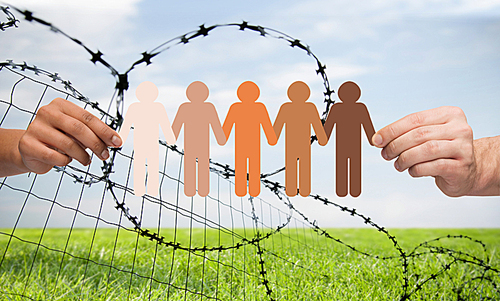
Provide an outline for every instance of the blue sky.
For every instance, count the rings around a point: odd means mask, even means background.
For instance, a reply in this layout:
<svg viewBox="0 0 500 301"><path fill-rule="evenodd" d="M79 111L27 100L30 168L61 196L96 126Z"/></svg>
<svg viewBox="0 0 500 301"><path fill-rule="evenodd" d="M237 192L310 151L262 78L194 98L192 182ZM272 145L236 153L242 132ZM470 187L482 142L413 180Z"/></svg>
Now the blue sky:
<svg viewBox="0 0 500 301"><path fill-rule="evenodd" d="M348 1L159 1L62 1L12 1L14 5L34 11L35 15L52 23L83 42L92 49L99 49L114 67L124 72L146 50L150 50L165 41L198 28L202 23L207 25L246 21L281 31L305 42L326 66L332 88L336 90L346 80L356 81L362 89L361 101L367 105L376 130L410 113L446 105L458 106L464 110L476 138L500 134L500 13L500 1L358 1L355 5ZM137 67L130 75L131 87L126 95L127 105L135 100L134 89L143 80L154 81L160 88L160 100L165 106L171 122L179 104L185 101L184 90L193 81L202 79L210 88L210 101L216 105L222 120L230 106L236 100L236 88L244 80L253 80L261 89L261 101L265 103L273 121L281 104L286 101L286 89L294 80L303 80L312 87L311 100L323 111L321 81L315 72L315 62L302 52L291 48L283 41L261 38L257 34L228 28L218 30L207 37L169 50L153 59L153 65ZM448 198L437 189L432 178L413 179L406 173L398 173L391 163L382 159L379 150L369 146L365 139L363 146L363 192L360 198L336 198L334 188L334 146L332 141L326 146L313 145L312 172L312 191L342 204L354 207L387 227L500 227L500 197L479 197ZM68 79L85 95L104 104L109 103L115 82L107 70L88 61L89 55L73 43L41 26L22 21L19 28L0 32L0 60L24 61L56 72ZM296 206L324 226L335 227L363 226L333 209L297 197L292 200ZM262 145L262 172L272 171L284 165L284 145L282 137L277 146ZM212 156L216 161L233 164L233 138L223 147L218 146L212 136ZM10 85L0 82L0 94L3 98ZM284 175L280 174L275 179L284 183ZM0 206L12 206L9 202L0 201Z"/></svg>

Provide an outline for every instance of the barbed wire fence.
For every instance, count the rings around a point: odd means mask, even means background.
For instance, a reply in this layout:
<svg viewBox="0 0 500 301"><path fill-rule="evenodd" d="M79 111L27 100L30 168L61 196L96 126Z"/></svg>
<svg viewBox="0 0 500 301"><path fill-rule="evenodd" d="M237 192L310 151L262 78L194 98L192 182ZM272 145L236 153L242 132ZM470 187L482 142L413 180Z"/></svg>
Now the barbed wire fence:
<svg viewBox="0 0 500 301"><path fill-rule="evenodd" d="M261 198L239 198L239 204L232 198L234 170L230 165L210 160L210 171L217 180L217 196L205 197L204 215L195 211L193 198L186 207L181 204L180 191L183 150L159 140L164 157L164 166L160 174L160 197L145 195L141 201L139 214L126 200L134 194L128 183L134 154L126 153L121 148L111 149L111 155L98 169L94 163L84 169L76 166L55 167L49 174L58 176L55 195L50 197L35 193L37 183L43 176L29 174L25 185L16 186L17 181L7 177L0 182L0 195L14 193L24 201L11 229L0 231L0 237L5 248L0 261L0 272L8 272L14 244L31 245L35 249L25 255L25 274L22 287L17 287L4 278L0 292L4 297L35 300L53 298L63 286L66 260L78 260L84 267L79 276L81 281L77 299L86 295L85 282L92 282L94 268L109 269L107 275L101 274L101 278L106 279L105 296L112 293L109 287L114 274L127 275L130 280L118 284L128 286L128 298L191 298L227 300L240 295L239 289L243 291L243 298L279 300L289 283L282 283L283 276L273 269L274 265L288 265L302 276L331 280L331 275L301 262L299 255L280 252L273 246L279 242L283 249L283 237L290 244L301 244L310 252L324 252L323 247L334 242L362 256L385 262L398 262L397 274L401 284L399 300L410 300L427 286L446 277L454 278L452 269L460 265L466 265L470 275L459 279L454 295L458 300L477 299L500 299L498 284L500 269L491 264L485 243L465 235L448 235L424 242L410 251L405 251L389 231L358 211L316 194L310 194L309 199L348 214L384 235L394 248L395 255L373 254L336 237L294 206L281 183L271 180L272 176L284 171L284 167L261 175L261 182L275 198L272 202ZM28 124L32 121L48 90L56 92L94 112L112 128L118 130L123 121L124 93L129 87L128 76L138 65L151 65L154 58L172 48L191 43L196 39L208 36L212 31L229 28L257 33L260 37L281 40L290 46L304 52L315 61L317 75L322 78L325 109L322 114L323 123L334 100L325 66L304 42L279 31L247 22L210 25L202 25L197 29L167 41L141 55L125 72L121 73L105 60L101 51L93 51L82 42L46 21L34 16L32 12L11 7L27 21L39 24L73 41L89 53L93 64L100 64L109 70L116 81L115 90L111 102L117 107L104 109L74 88L72 83L57 74L29 64L6 60L0 63L0 71L7 72L16 78L11 88L10 99L0 99L3 110L0 127L4 125L11 114L25 114L29 116ZM33 200L51 205L38 241L24 238L16 232L21 218ZM28 292L37 267L37 257L45 253L58 254L58 271L51 290L45 289L37 296ZM54 208L61 208L74 213L64 246L55 247L42 241ZM95 223L87 255L80 254L71 249L71 239L76 219L82 215ZM109 263L96 259L94 246L100 224L117 229ZM24 81L43 87L42 95L34 107L26 108L15 100L16 91ZM119 256L116 252L120 233L136 234L131 265L116 262ZM103 190L97 214L91 214L81 208L84 195L91 187ZM480 247L482 256L438 245L447 240L465 241ZM439 268L433 273L419 274L415 260L434 254L439 262ZM155 230L142 227L145 216L144 208L151 205L158 206L158 226ZM57 195L66 185L80 189L76 204L69 205ZM0 6L6 19L0 21L1 31L17 27L19 21L8 7ZM162 216L168 212L173 213L175 217L172 239L162 232ZM144 263L137 256L142 243L154 248L152 262ZM119 214L117 221L103 217L103 206L109 205L110 200ZM193 242L194 223L204 229L204 242ZM188 242L181 239L180 218L189 222ZM225 209L231 217L231 227L221 222L221 213ZM208 243L207 230L218 231L217 242ZM137 281L146 281L147 292L135 292ZM210 202L218 211L217 218L211 218L207 212ZM176 162L177 172L166 171L167 160ZM128 167L120 178L116 172L117 164ZM154 297L155 287L165 288L162 297ZM302 227L303 235L293 234L290 229ZM296 279L291 272L283 277L292 282ZM234 261L239 255L244 257L243 265ZM287 298L300 298L300 292L296 291ZM180 268L176 264L184 260L187 255L187 263ZM214 279L215 283L205 283L204 278ZM164 254L169 254L170 261L164 261ZM221 185L226 185L227 191L220 190ZM278 216L278 222L271 220L273 216ZM264 207L272 213L264 214ZM222 289L229 282L230 289ZM242 230L234 224L242 224ZM236 222L235 215L242 217ZM250 229L245 222L251 221ZM313 135L311 144L317 139Z"/></svg>

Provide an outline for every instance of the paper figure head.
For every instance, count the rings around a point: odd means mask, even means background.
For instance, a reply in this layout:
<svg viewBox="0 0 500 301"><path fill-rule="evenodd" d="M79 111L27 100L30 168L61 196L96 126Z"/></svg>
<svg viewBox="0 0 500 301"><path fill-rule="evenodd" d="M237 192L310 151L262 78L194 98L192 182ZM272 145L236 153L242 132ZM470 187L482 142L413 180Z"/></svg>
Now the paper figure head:
<svg viewBox="0 0 500 301"><path fill-rule="evenodd" d="M253 103L254 102L259 98L260 94L260 90L256 84L254 82L250 81L246 81L239 86L237 91L237 95L240 100L245 103L245 102L249 102Z"/></svg>
<svg viewBox="0 0 500 301"><path fill-rule="evenodd" d="M345 103L353 103L357 101L360 97L361 95L361 91L358 85L355 83L351 81L347 81L340 86L338 90L338 95L341 101Z"/></svg>
<svg viewBox="0 0 500 301"><path fill-rule="evenodd" d="M147 81L140 83L136 90L136 96L139 101L144 102L153 102L157 99L158 95L159 94L158 89L154 83Z"/></svg>
<svg viewBox="0 0 500 301"><path fill-rule="evenodd" d="M289 99L293 102L306 102L308 99L310 95L310 89L307 84L301 81L297 81L293 83L292 83L288 89L288 95Z"/></svg>
<svg viewBox="0 0 500 301"><path fill-rule="evenodd" d="M194 103L198 103L203 102L208 98L209 94L209 90L208 88L203 82L199 81L194 81L196 82L191 83L186 90L186 95L189 100Z"/></svg>

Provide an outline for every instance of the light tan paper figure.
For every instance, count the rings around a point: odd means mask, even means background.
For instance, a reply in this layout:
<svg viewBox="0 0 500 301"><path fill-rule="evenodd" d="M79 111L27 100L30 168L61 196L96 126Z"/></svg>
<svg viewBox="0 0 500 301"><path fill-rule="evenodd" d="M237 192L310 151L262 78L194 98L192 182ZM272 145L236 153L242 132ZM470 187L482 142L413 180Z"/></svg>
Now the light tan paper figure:
<svg viewBox="0 0 500 301"><path fill-rule="evenodd" d="M309 195L311 190L311 168L310 164L311 160L311 126L313 127L320 145L326 145L328 141L316 107L313 103L306 103L310 95L310 89L306 83L298 81L289 86L288 93L288 97L292 102L285 103L281 106L273 126L277 138L279 139L283 126L286 124L285 133L285 179L286 193L289 197L297 195L297 164L299 167L299 192L301 196L305 197Z"/></svg>
<svg viewBox="0 0 500 301"><path fill-rule="evenodd" d="M370 116L366 107L363 103L356 103L362 92L356 83L348 81L342 84L338 91L338 95L342 103L335 103L331 108L324 126L326 133L329 139L334 126L336 123L336 192L339 197L345 197L348 192L348 175L349 177L349 192L351 196L356 197L361 194L361 125L363 127L369 142L372 146L372 137L375 132Z"/></svg>
<svg viewBox="0 0 500 301"><path fill-rule="evenodd" d="M260 91L257 85L249 80L240 85L237 91L237 95L241 102L235 103L231 105L224 123L223 128L226 138L228 139L234 124L235 126L235 192L237 196L245 196L247 193L247 171L248 173L248 180L249 194L254 197L258 196L260 192L260 138L261 124L269 144L274 145L278 142L267 111L265 105L256 101L260 95Z"/></svg>
<svg viewBox="0 0 500 301"><path fill-rule="evenodd" d="M209 195L209 162L210 154L209 150L210 146L210 125L213 131L219 145L225 145L226 138L221 126L217 112L213 104L205 101L209 95L209 89L205 84L199 81L195 81L189 85L186 91L186 95L190 102L181 104L172 125L173 132L176 138L178 137L181 129L184 123L184 189L185 195L190 197L196 195L196 171L198 170L198 194L203 197ZM196 162L198 162L198 169L196 167Z"/></svg>
<svg viewBox="0 0 500 301"><path fill-rule="evenodd" d="M134 125L134 191L136 196L141 196L146 193L145 177L147 163L147 191L149 195L155 196L158 194L159 182L159 129L160 125L164 134L167 144L171 145L175 144L176 139L172 130L170 124L165 108L161 103L154 102L158 96L158 89L152 82L146 81L138 86L136 90L136 96L140 102L131 104L127 112L119 134L124 142L127 138L131 126Z"/></svg>

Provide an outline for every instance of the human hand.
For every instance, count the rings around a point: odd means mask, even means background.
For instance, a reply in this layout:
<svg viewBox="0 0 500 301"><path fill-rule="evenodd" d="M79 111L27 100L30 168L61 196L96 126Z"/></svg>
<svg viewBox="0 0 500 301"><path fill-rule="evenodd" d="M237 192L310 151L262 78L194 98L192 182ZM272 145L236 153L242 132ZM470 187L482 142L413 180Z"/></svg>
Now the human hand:
<svg viewBox="0 0 500 301"><path fill-rule="evenodd" d="M396 169L401 172L407 169L411 177L433 176L439 189L448 196L455 197L466 195L470 193L475 183L477 171L473 140L473 133L471 128L468 124L465 115L459 107L441 107L411 114L379 130L372 138L374 145L383 148L381 154L387 160L397 159L394 164Z"/></svg>
<svg viewBox="0 0 500 301"><path fill-rule="evenodd" d="M85 166L91 163L91 159L85 149L89 148L102 160L106 160L109 156L108 146L117 147L123 144L117 133L96 117L79 106L61 98L56 98L49 104L40 108L35 118L19 141L18 147L24 164L29 171L41 174L48 172L54 166L65 166L75 159Z"/></svg>

